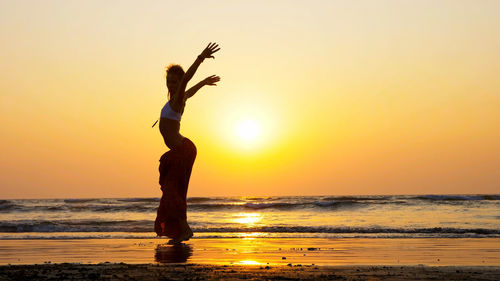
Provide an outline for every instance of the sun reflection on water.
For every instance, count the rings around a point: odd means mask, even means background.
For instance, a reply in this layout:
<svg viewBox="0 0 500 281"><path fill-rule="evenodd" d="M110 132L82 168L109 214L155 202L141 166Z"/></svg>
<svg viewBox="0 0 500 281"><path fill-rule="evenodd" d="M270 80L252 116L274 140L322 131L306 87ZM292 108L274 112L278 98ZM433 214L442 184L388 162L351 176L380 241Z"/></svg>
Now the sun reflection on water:
<svg viewBox="0 0 500 281"><path fill-rule="evenodd" d="M243 239L247 239L248 240L261 237L265 237L267 234L268 233L256 232L249 232L247 233L237 233L237 235Z"/></svg>
<svg viewBox="0 0 500 281"><path fill-rule="evenodd" d="M250 265L259 265L263 264L263 263L255 261L256 260L242 260L238 262L235 264Z"/></svg>
<svg viewBox="0 0 500 281"><path fill-rule="evenodd" d="M252 225L262 220L263 216L259 213L239 213L234 215L233 222L239 223L242 224Z"/></svg>

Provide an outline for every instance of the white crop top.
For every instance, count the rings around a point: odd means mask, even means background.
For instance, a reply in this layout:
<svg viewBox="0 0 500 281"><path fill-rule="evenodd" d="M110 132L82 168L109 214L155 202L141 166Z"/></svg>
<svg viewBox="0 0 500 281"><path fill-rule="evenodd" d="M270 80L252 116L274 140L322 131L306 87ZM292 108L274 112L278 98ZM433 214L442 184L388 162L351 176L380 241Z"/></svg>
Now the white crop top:
<svg viewBox="0 0 500 281"><path fill-rule="evenodd" d="M161 111L161 118L166 118L175 120L180 121L181 119L182 114L174 111L171 107L169 103L170 102L167 102Z"/></svg>

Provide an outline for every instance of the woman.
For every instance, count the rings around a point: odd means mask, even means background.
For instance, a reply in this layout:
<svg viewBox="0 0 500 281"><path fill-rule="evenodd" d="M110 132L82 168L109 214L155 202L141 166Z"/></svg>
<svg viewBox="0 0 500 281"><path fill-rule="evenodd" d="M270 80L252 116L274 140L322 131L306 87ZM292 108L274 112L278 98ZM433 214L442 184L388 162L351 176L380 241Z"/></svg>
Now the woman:
<svg viewBox="0 0 500 281"><path fill-rule="evenodd" d="M168 67L166 81L169 94L169 100L161 111L159 127L165 143L170 150L161 156L159 169L160 173L159 181L163 194L157 212L157 217L155 221L155 232L160 236L167 236L171 238L169 244L176 244L187 240L194 235L187 223L187 205L186 198L188 185L197 150L192 141L180 134L180 122L184 109L186 100L191 97L201 88L206 85L214 86L216 82L220 81L220 77L213 75L208 77L186 91L186 85L193 76L200 64L207 58L214 58L213 54L220 49L216 43L209 43L185 74L180 65L172 65Z"/></svg>

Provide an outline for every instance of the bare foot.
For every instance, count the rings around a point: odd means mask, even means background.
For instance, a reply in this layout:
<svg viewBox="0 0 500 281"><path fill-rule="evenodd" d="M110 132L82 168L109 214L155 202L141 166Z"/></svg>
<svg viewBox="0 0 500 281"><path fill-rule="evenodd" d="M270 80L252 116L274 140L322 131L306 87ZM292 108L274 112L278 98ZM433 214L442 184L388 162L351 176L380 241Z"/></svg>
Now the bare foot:
<svg viewBox="0 0 500 281"><path fill-rule="evenodd" d="M172 245L176 245L181 244L183 240L182 237L180 237L178 238L169 240L167 243L167 244Z"/></svg>
<svg viewBox="0 0 500 281"><path fill-rule="evenodd" d="M188 241L192 236L193 238L193 233L190 229L189 231L180 237L179 239L183 241Z"/></svg>
<svg viewBox="0 0 500 281"><path fill-rule="evenodd" d="M193 232L189 226L186 220L185 222L184 220L183 224L184 232L181 236L181 239L184 241L188 241L192 236L193 238Z"/></svg>

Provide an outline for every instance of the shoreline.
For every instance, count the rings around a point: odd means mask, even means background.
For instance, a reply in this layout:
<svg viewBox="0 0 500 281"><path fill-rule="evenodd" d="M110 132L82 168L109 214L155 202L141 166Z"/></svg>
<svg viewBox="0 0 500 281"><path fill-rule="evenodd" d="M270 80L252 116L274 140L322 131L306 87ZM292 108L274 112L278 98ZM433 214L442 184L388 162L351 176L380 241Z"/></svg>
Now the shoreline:
<svg viewBox="0 0 500 281"><path fill-rule="evenodd" d="M122 239L0 240L0 280L146 280L274 280L445 280L500 280L500 238L410 238L402 239L344 238L340 239L322 238L252 238L193 239L181 245L166 245L167 239Z"/></svg>
<svg viewBox="0 0 500 281"><path fill-rule="evenodd" d="M71 263L62 263L58 264L6 265L0 266L0 280L17 280L21 279L38 280L97 280L218 280L222 279L239 280L375 280L451 280L498 280L500 276L500 266L425 266L421 265L413 266L371 266L367 265L361 266L317 266L313 265L295 266L280 265L276 266L252 265L217 265L195 264L137 264L115 263L83 264Z"/></svg>
<svg viewBox="0 0 500 281"><path fill-rule="evenodd" d="M353 265L398 265L455 266L500 266L500 238L404 238L400 239L370 238L284 238L280 239L248 237L240 238L192 239L181 245L166 245L167 239L77 239L45 240L41 239L29 240L0 240L0 265L15 264L69 263L94 264L103 262L135 264L156 263L162 264L175 263L228 265L262 265L267 266L292 264L328 266Z"/></svg>

